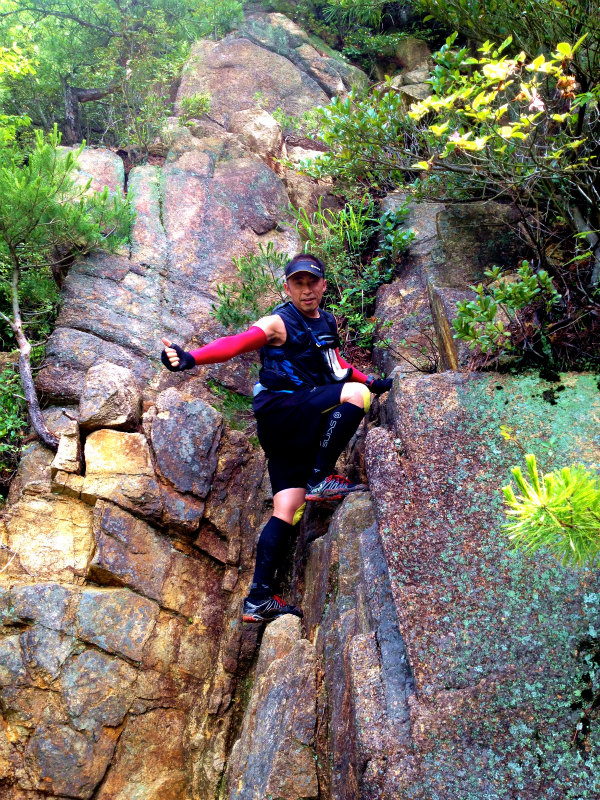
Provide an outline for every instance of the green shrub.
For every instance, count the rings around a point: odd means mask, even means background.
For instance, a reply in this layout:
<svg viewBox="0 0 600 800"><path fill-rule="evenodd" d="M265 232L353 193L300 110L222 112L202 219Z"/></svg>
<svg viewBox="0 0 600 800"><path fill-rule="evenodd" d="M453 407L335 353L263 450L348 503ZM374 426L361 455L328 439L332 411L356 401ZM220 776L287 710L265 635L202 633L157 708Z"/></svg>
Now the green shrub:
<svg viewBox="0 0 600 800"><path fill-rule="evenodd" d="M341 333L347 344L371 349L378 320L372 316L377 288L390 280L400 258L415 234L401 225L407 211L405 206L379 215L372 198L366 193L359 201L347 204L339 211L322 210L320 201L316 212L310 217L304 209L292 209L298 233L305 242L305 250L317 254L326 264L328 285L327 294L327 306L337 318ZM373 241L379 234L379 241L373 251L369 252Z"/></svg>
<svg viewBox="0 0 600 800"><path fill-rule="evenodd" d="M511 37L497 47L486 41L475 58L465 48L454 50L456 38L454 34L434 57L436 63L431 78L434 95L407 108L405 98L388 83L375 89L367 96L352 94L345 100L337 99L319 111L321 138L331 150L302 167L314 177L330 175L352 185L368 183L384 188L411 183L423 197L473 199L494 197L514 204L521 211L521 223L542 264L546 262L546 244L550 236L549 229L558 219L569 228L572 240L579 235L593 247L600 171L595 154L598 129L597 108L600 86L578 93L576 80L569 70L576 54L585 43L559 43L550 58L541 55L529 61L523 52L510 57ZM600 257L596 257L587 280L594 286L600 277Z"/></svg>
<svg viewBox="0 0 600 800"><path fill-rule="evenodd" d="M498 355L515 349L515 339L519 339L521 351L534 349L534 343L523 336L524 324L518 312L536 303L546 312L560 301L561 297L556 290L548 273L543 270L533 273L528 262L524 261L517 272L518 280L510 281L502 277L498 267L484 272L494 282L487 288L481 284L469 287L478 295L473 301L463 300L457 304L458 313L453 323L455 337L467 342L471 349L478 348L482 353ZM543 336L543 323L541 329Z"/></svg>
<svg viewBox="0 0 600 800"><path fill-rule="evenodd" d="M185 122L193 118L198 118L209 112L210 108L211 98L210 93L206 92L192 94L190 97L181 98L180 107L181 111L180 118L180 124L185 124Z"/></svg>
<svg viewBox="0 0 600 800"><path fill-rule="evenodd" d="M215 398L214 407L221 412L229 428L236 430L245 430L253 418L252 407L252 398L230 390L213 380L208 379L207 384Z"/></svg>
<svg viewBox="0 0 600 800"><path fill-rule="evenodd" d="M221 284L217 286L218 303L212 305L211 314L226 327L240 329L268 313L277 304L287 299L283 288L284 268L290 257L286 254L277 252L272 242L269 242L266 247L259 245L259 253L234 259L234 265L238 273L238 282L231 284Z"/></svg>
<svg viewBox="0 0 600 800"><path fill-rule="evenodd" d="M505 512L509 520L504 526L504 530L514 545L531 554L541 547L549 549L563 564L573 564L577 566L594 563L600 552L600 479L581 465L574 465L540 476L538 470L535 456L529 453L525 457L529 481L524 477L520 467L515 467L511 470L519 495L515 494L512 484L502 489L505 499Z"/></svg>
<svg viewBox="0 0 600 800"><path fill-rule="evenodd" d="M0 485L7 483L18 462L23 434L27 427L26 403L21 396L22 392L18 369L16 366L10 365L0 372Z"/></svg>

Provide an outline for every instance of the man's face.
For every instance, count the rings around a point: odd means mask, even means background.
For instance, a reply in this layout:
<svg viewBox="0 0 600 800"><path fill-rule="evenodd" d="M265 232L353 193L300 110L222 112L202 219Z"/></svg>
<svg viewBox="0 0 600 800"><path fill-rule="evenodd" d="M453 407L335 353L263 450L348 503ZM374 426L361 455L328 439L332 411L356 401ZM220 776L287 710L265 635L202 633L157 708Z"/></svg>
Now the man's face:
<svg viewBox="0 0 600 800"><path fill-rule="evenodd" d="M285 292L290 298L295 307L307 316L318 316L318 309L327 285L325 280L306 272L297 272L289 277L287 281L284 285Z"/></svg>

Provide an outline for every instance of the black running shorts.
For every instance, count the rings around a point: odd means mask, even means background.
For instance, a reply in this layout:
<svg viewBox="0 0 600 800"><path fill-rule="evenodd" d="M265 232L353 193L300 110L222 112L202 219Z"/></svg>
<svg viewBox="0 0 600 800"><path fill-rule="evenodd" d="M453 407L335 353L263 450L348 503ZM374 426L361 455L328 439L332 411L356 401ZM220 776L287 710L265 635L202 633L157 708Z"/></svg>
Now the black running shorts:
<svg viewBox="0 0 600 800"><path fill-rule="evenodd" d="M326 412L339 405L343 382L285 393L263 390L254 399L253 406L258 428L258 438L268 460L268 468L273 494L288 488L305 488L315 466L320 441L328 416Z"/></svg>

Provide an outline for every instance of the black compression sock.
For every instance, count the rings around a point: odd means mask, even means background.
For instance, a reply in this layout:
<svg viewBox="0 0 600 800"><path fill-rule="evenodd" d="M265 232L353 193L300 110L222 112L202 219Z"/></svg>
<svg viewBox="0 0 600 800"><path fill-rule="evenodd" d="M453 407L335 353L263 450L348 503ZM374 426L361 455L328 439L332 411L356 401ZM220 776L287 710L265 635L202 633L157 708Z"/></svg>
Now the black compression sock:
<svg viewBox="0 0 600 800"><path fill-rule="evenodd" d="M261 533L257 546L257 552L255 569L249 597L254 602L259 602L266 599L272 595L274 579L277 568L281 566L280 561L282 552L293 529L292 525L279 518L273 516L266 524Z"/></svg>
<svg viewBox="0 0 600 800"><path fill-rule="evenodd" d="M329 414L321 441L318 455L313 474L310 479L310 485L314 487L319 482L334 472L336 461L356 431L365 414L363 409L351 403L346 402L337 407Z"/></svg>

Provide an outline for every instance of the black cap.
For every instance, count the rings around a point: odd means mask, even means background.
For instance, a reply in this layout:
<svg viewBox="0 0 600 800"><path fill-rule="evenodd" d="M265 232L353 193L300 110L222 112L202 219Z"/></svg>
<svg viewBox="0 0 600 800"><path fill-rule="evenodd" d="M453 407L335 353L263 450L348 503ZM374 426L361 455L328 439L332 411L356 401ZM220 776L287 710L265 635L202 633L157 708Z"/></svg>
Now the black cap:
<svg viewBox="0 0 600 800"><path fill-rule="evenodd" d="M307 258L308 259L301 259L293 260L286 266L285 275L286 279L292 275L299 272L306 272L320 278L324 278L325 276L323 267L316 263L312 260Z"/></svg>

